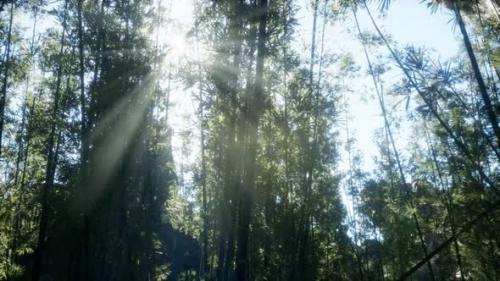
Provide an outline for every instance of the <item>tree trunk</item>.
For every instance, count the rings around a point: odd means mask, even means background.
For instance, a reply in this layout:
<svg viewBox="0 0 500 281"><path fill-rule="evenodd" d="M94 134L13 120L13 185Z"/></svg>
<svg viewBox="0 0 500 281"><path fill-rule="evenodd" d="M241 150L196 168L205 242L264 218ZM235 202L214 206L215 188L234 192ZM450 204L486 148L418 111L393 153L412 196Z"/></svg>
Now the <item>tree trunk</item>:
<svg viewBox="0 0 500 281"><path fill-rule="evenodd" d="M247 134L242 140L246 140L245 148L246 152L243 158L244 163L243 182L239 200L239 217L238 242L236 262L236 276L237 280L245 281L250 280L248 256L248 250L249 232L252 203L252 195L255 188L257 145L257 137L259 121L264 105L263 99L265 99L264 94L263 76L266 51L267 27L267 21L268 5L267 0L260 0L258 6L259 14L259 22L257 44L256 71L253 97L249 97L249 103L244 112L244 121L248 129Z"/></svg>
<svg viewBox="0 0 500 281"><path fill-rule="evenodd" d="M310 280L314 277L308 275L311 271L310 258L311 239L310 238L311 227L310 200L312 189L314 165L314 159L317 154L317 143L316 132L318 119L317 102L319 92L317 90L314 80L314 69L316 61L316 40L319 0L316 0L312 3L313 7L313 17L309 74L308 97L312 106L312 113L313 123L312 128L308 125L307 131L312 137L312 142L309 142L305 147L306 152L303 159L304 163L304 168L302 172L302 183L304 191L304 197L301 208L298 229L298 238L295 269L296 273L292 280Z"/></svg>
<svg viewBox="0 0 500 281"><path fill-rule="evenodd" d="M473 69L474 74L476 78L479 88L480 93L484 104L484 108L490 122L497 141L497 145L500 145L500 129L498 125L497 117L494 109L492 105L491 100L487 91L487 88L482 76L472 45L470 41L468 33L466 29L464 21L457 3L454 3L454 12L457 19L460 30L462 34L464 43Z"/></svg>
<svg viewBox="0 0 500 281"><path fill-rule="evenodd" d="M448 201L443 203L446 207L446 210L449 217L449 222L453 237L456 235L456 225L451 211L452 209L453 199L452 194L452 190L447 188L445 184L440 166L438 161L436 152L432 143L430 139L426 123L424 122L424 130L427 144L429 149L431 153L433 165L436 170L438 179L439 179L439 184L443 190L445 190ZM465 281L462 259L457 239L455 239L454 244L455 254L457 258L457 264L459 268L460 275L461 281ZM454 174L450 170L450 174Z"/></svg>
<svg viewBox="0 0 500 281"><path fill-rule="evenodd" d="M89 171L88 163L89 153L88 133L87 128L88 124L85 90L85 82L84 75L85 71L84 60L84 42L83 19L83 4L84 0L77 0L77 9L78 53L79 70L78 75L79 80L80 102L80 109L81 113L80 120L81 124L80 125L80 174L81 184L79 192L86 198L86 191L88 183ZM81 265L77 265L82 268L82 278L88 281L89 277L88 257L89 251L89 236L88 229L89 225L88 210L88 206L85 206L83 214L82 245L82 260ZM76 272L78 275L78 270Z"/></svg>
<svg viewBox="0 0 500 281"><path fill-rule="evenodd" d="M81 115L80 120L81 124L80 125L81 151L81 165L83 166L87 162L88 156L88 145L86 133L87 120L86 116L87 110L86 104L85 89L85 84L84 75L85 71L84 62L84 54L83 13L83 9L82 5L84 0L78 0L77 6L78 22L78 48L79 70L78 77L79 75L80 105Z"/></svg>
<svg viewBox="0 0 500 281"><path fill-rule="evenodd" d="M378 34L383 41L390 53L393 58L397 63L397 64L403 72L410 84L416 91L425 103L429 108L432 114L437 120L447 133L453 140L457 146L470 162L469 165L473 166L481 176L487 184L487 185L491 187L497 195L500 195L500 191L497 187L489 178L484 172L483 168L477 164L474 160L470 151L466 145L456 136L447 123L443 120L435 107L433 103L427 96L425 92L421 89L417 83L410 74L408 69L404 65L399 57L393 49L376 23L367 5L365 0L362 1L368 13L370 19L372 23Z"/></svg>
<svg viewBox="0 0 500 281"><path fill-rule="evenodd" d="M398 151L395 145L394 139L388 118L387 112L385 106L383 95L379 86L376 76L375 71L373 67L364 41L362 35L358 20L357 19L356 13L353 9L353 12L358 32L358 33L361 38L365 56L369 66L369 70L372 77L373 82L378 99L380 108L382 112L385 125L396 161L400 179L401 183L401 187L399 188L404 188L407 192L408 195L411 196L410 192L407 187L406 179L404 174ZM418 218L415 212L413 212L412 216L417 232L420 242L424 257L428 255L428 252L421 228ZM430 261L428 261L427 265L431 279L431 280L435 280L434 270ZM414 209L414 203L410 196L410 205Z"/></svg>
<svg viewBox="0 0 500 281"><path fill-rule="evenodd" d="M56 81L56 86L54 96L53 107L51 117L51 126L47 143L47 161L45 173L45 181L42 187L41 194L41 214L40 216L38 238L34 254L34 263L32 279L34 281L38 281L41 274L42 261L45 249L45 244L48 221L48 192L53 188L57 156L55 148L57 140L57 127L59 119L59 112L62 76L62 58L64 50L64 44L66 29L66 16L64 16L63 23L63 28L60 43L59 58ZM66 0L64 12L66 12L68 4Z"/></svg>
<svg viewBox="0 0 500 281"><path fill-rule="evenodd" d="M5 122L5 118L6 98L7 94L8 82L10 67L10 61L11 43L12 33L13 17L15 1L12 1L11 3L9 23L6 46L6 52L4 64L4 75L3 77L0 101L0 157L2 152L2 145L3 133Z"/></svg>
<svg viewBox="0 0 500 281"><path fill-rule="evenodd" d="M97 108L95 93L98 88L100 81L100 75L103 65L106 41L105 20L105 0L101 0L99 10L99 17L97 29L97 38L94 46L95 50L94 58L95 64L93 70L93 76L89 86L88 97L88 107L86 102L84 89L82 97L82 82L81 77L82 67L81 63L80 52L83 53L83 15L80 5L82 5L84 0L77 0L82 2L78 7L78 18L81 14L82 19L78 19L79 60L80 66L79 72L80 84L80 106L82 111L81 138L81 173L82 185L80 190L83 213L82 237L83 241L81 248L82 261L78 264L77 276L78 280L91 280L93 276L97 276L98 272L98 262L90 263L95 260L91 258L97 252L90 246L92 222L90 216L92 211L93 205L89 191L92 187L89 184L89 176L91 173L91 157L92 151L89 137L92 132L92 127L96 125L95 123ZM85 85L83 80L83 89Z"/></svg>

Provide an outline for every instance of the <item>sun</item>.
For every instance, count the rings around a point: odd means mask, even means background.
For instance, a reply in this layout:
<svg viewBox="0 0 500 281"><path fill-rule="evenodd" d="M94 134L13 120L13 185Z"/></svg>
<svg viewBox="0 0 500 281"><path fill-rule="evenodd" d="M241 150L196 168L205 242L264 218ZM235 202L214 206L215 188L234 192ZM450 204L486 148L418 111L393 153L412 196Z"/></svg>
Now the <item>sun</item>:
<svg viewBox="0 0 500 281"><path fill-rule="evenodd" d="M185 33L179 32L170 32L165 40L165 45L167 49L167 56L168 56L174 59L183 59L190 53L192 53L193 46L189 43Z"/></svg>
<svg viewBox="0 0 500 281"><path fill-rule="evenodd" d="M166 60L172 63L174 63L187 57L188 53L193 51L193 47L191 45L188 41L187 34L185 30L179 27L165 26L159 26L152 35L152 39L157 48L159 48L160 52L166 54Z"/></svg>
<svg viewBox="0 0 500 281"><path fill-rule="evenodd" d="M195 0L189 0L177 1L174 12L171 1L170 4L161 4L163 0L153 0L158 7L159 15L158 20L152 30L151 34L151 38L162 53L166 54L164 63L174 65L184 61L197 62L201 64L208 59L210 52L205 41L194 36L193 23L196 19L194 7L195 5Z"/></svg>
<svg viewBox="0 0 500 281"><path fill-rule="evenodd" d="M203 40L199 40L188 31L190 30L177 25L173 25L165 27L160 27L158 30L157 39L159 49L166 54L165 63L174 65L188 61L192 63L198 63L202 64L207 61L209 54L207 46Z"/></svg>

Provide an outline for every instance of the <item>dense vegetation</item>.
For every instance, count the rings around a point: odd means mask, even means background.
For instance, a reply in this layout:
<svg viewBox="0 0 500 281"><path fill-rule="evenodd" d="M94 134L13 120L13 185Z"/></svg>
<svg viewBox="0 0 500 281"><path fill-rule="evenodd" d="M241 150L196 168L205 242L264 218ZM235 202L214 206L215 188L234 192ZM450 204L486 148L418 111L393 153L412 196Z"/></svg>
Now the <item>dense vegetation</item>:
<svg viewBox="0 0 500 281"><path fill-rule="evenodd" d="M500 280L500 132L497 115L500 110L500 2L496 0L413 0L432 9L440 7L453 13L455 28L462 41L461 54L448 61L439 61L431 50L417 46L400 47L377 23L375 13L387 11L390 1L338 0L309 0L306 4L292 0L192 0L193 12L187 42L196 50L178 64L171 61L183 47L163 35L165 27L175 24L168 16L176 11L177 0L1 0L0 5L0 280L338 280ZM362 168L362 156L349 132L348 95L375 95L374 103L384 120L374 139L379 147L374 172ZM196 127L182 131L180 156L194 161L177 160L172 147L174 132L184 125L171 123L172 92L183 92L195 102ZM327 46L325 27L334 24L351 25L351 38L362 45L363 65L356 64L351 55ZM298 13L309 13L311 37L304 50L297 47ZM372 88L360 90L344 81L354 75L368 78ZM372 24L370 32L362 29L358 21L361 11ZM404 131L413 140L402 148L397 132ZM401 99L399 107L386 102ZM19 18L30 27L19 25Z"/></svg>

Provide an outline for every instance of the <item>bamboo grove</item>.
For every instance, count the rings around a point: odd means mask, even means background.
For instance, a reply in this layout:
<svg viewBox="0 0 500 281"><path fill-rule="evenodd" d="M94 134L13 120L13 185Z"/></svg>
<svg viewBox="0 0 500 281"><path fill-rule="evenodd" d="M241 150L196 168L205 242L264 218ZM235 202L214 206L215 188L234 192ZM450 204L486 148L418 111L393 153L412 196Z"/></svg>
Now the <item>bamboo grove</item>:
<svg viewBox="0 0 500 281"><path fill-rule="evenodd" d="M496 0L410 0L433 11L443 9L453 18L450 29L460 40L460 53L449 60L439 60L431 48L399 44L386 32L377 14L391 12L391 1L339 0L192 0L187 44L193 47L181 63L171 63L176 56L175 37L163 36L165 26L174 26L171 13L180 13L180 2L165 0L5 0L0 2L0 280L282 280L293 281L318 280L500 280L500 130L498 125L500 73L500 2ZM374 170L363 169L361 154L349 119L349 94L369 97L382 119L373 139L377 148ZM327 42L338 34L329 32L332 25L343 25L360 50L357 54L346 53ZM192 100L194 126L176 123L174 93ZM360 76L369 86L362 88L345 81ZM173 144L181 142L182 153L175 153ZM402 147L403 131L411 137ZM307 27L307 39L299 35Z"/></svg>

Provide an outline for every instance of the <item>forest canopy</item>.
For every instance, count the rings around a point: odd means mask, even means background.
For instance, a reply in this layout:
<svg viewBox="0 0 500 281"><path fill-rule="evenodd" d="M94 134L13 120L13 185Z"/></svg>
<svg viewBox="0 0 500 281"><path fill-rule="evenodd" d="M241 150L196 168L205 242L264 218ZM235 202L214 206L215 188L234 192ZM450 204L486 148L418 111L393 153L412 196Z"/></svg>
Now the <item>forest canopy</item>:
<svg viewBox="0 0 500 281"><path fill-rule="evenodd" d="M0 0L0 280L151 281L176 280L223 281L430 280L500 280L500 47L500 0L4 0Z"/></svg>

